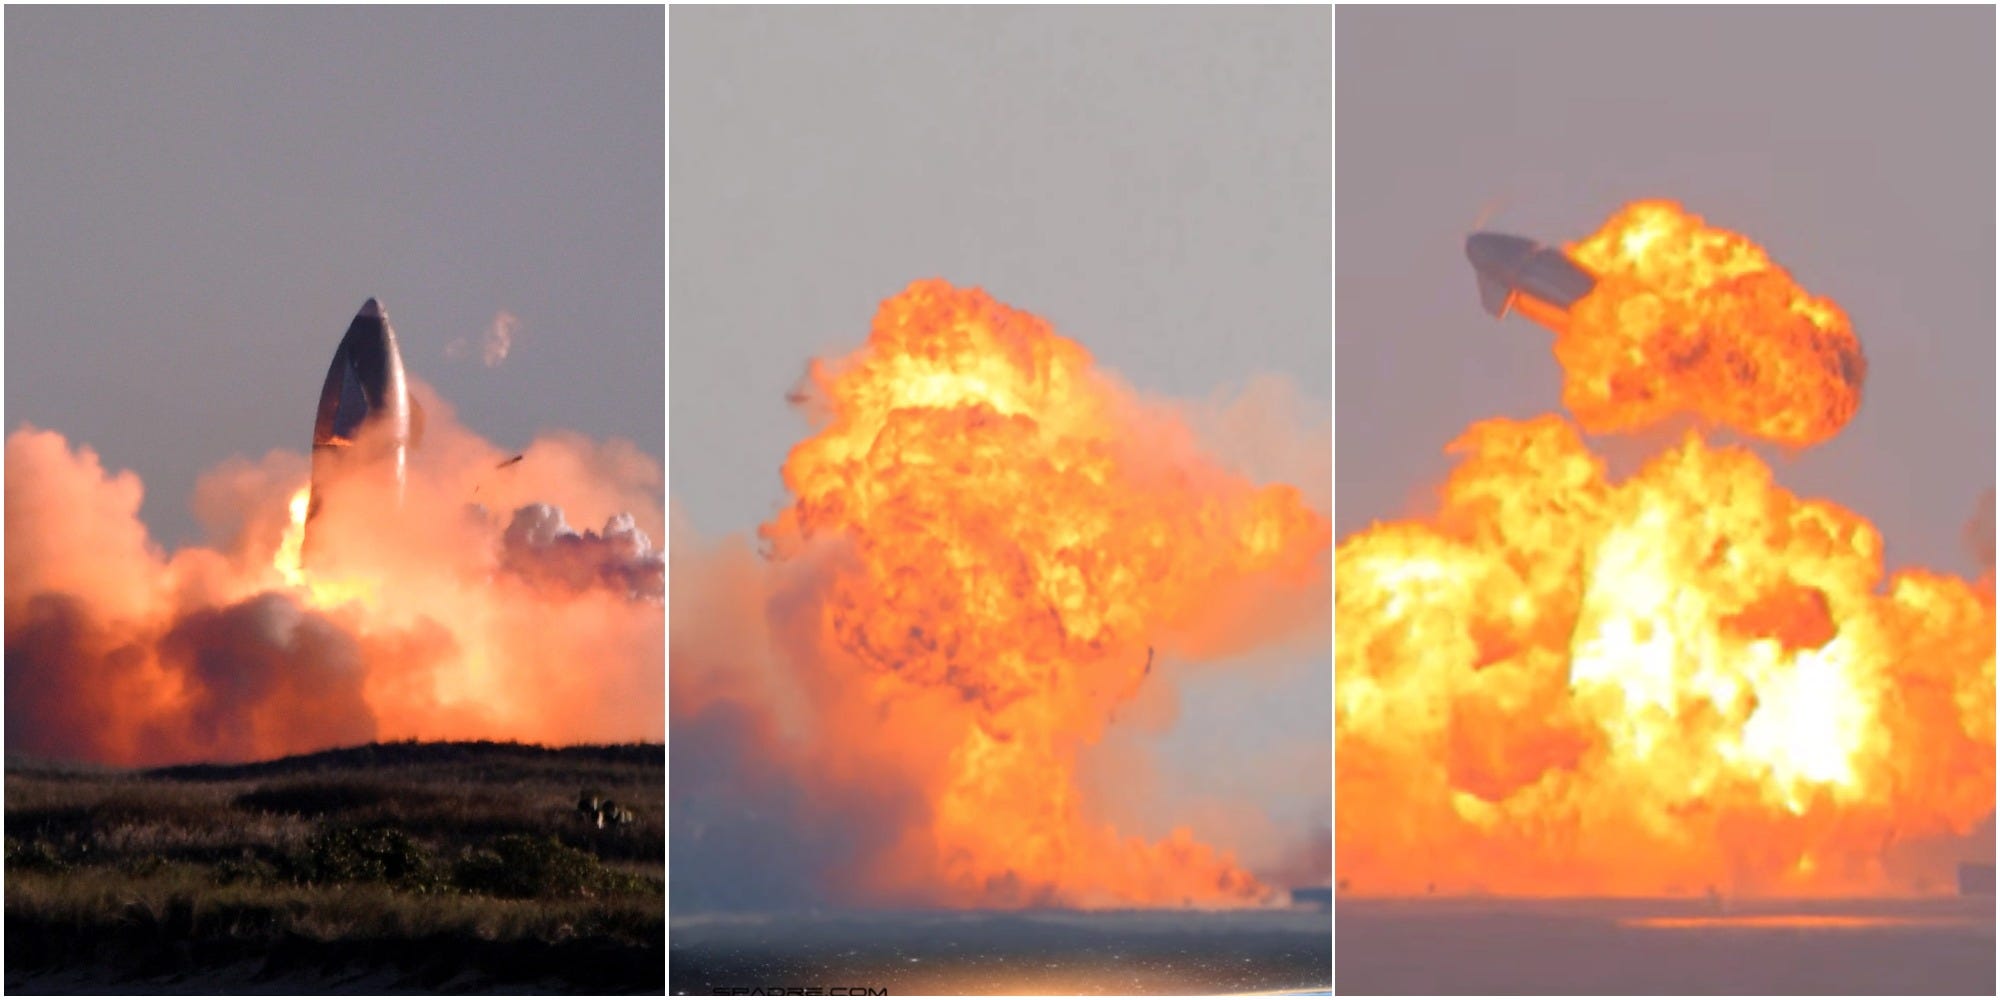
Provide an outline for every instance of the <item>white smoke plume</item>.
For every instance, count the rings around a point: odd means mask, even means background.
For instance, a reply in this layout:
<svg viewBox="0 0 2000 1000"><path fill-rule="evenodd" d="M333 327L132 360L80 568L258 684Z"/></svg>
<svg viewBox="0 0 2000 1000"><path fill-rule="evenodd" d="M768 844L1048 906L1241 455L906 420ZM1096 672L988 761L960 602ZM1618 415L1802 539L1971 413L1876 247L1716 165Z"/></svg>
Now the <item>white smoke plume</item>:
<svg viewBox="0 0 2000 1000"><path fill-rule="evenodd" d="M629 444L558 433L537 440L502 469L504 452L459 425L449 406L425 386L412 386L431 416L427 440L412 456L406 501L399 508L383 483L341 482L313 524L315 550L329 555L288 580L282 551L296 528L288 507L306 483L307 459L294 451L225 462L202 479L194 495L207 543L166 553L139 520L142 485L132 473L105 469L94 451L55 432L23 425L6 438L5 678L7 750L128 765L258 758L378 739L513 739L554 744L664 739L664 564L649 539L665 528L660 463ZM602 533L570 531L565 516L607 525Z"/></svg>
<svg viewBox="0 0 2000 1000"><path fill-rule="evenodd" d="M445 350L447 359L453 361L465 360L476 353L483 366L490 368L498 367L508 357L519 322L516 315L501 309L477 339L461 336L448 343Z"/></svg>

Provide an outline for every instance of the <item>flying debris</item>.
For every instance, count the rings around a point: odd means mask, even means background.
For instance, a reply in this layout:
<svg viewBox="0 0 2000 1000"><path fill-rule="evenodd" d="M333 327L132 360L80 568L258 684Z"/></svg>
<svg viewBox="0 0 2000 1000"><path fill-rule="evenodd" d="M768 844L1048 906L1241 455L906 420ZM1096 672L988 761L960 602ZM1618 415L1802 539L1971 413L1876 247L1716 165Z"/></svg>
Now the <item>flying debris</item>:
<svg viewBox="0 0 2000 1000"><path fill-rule="evenodd" d="M421 407L409 394L406 376L395 333L382 306L372 297L360 308L336 351L319 397L313 434L310 499L307 512L307 550L310 551L310 523L321 507L324 491L334 478L364 467L380 468L384 475L393 475L399 505L406 481L406 454L421 438L424 419Z"/></svg>
<svg viewBox="0 0 2000 1000"><path fill-rule="evenodd" d="M1465 253L1475 269L1482 307L1498 318L1513 310L1551 329L1560 331L1567 321L1569 307L1592 291L1597 280L1561 251L1519 236L1481 231L1468 236Z"/></svg>
<svg viewBox="0 0 2000 1000"><path fill-rule="evenodd" d="M507 469L523 461L525 453L515 455L496 464L491 471L498 472ZM482 482L474 486L473 495L475 498L486 483ZM479 506L475 502L474 506L483 512L484 508Z"/></svg>

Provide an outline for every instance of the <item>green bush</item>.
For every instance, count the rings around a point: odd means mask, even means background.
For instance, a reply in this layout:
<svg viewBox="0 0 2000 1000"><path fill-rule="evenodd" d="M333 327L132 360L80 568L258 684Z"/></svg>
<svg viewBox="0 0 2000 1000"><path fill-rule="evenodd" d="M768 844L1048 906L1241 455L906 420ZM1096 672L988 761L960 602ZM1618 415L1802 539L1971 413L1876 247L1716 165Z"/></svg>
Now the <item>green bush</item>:
<svg viewBox="0 0 2000 1000"><path fill-rule="evenodd" d="M336 827L316 833L307 843L303 856L295 860L294 877L309 884L385 883L399 889L418 892L436 891L446 887L445 878L425 847L394 827Z"/></svg>
<svg viewBox="0 0 2000 1000"><path fill-rule="evenodd" d="M562 845L555 837L513 834L498 838L489 849L469 852L455 866L453 881L459 889L497 897L518 899L591 896L632 890L635 878L605 869L595 855Z"/></svg>
<svg viewBox="0 0 2000 1000"><path fill-rule="evenodd" d="M281 874L277 866L247 852L244 856L221 859L214 867L214 876L217 883L222 885L243 884L266 884L280 880Z"/></svg>

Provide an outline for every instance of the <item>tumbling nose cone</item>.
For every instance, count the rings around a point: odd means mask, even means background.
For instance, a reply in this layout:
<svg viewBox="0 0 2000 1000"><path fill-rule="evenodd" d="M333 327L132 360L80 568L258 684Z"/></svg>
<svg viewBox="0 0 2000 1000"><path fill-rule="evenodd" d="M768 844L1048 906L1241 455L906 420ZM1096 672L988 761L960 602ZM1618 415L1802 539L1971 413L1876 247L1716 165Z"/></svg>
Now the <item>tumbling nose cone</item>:
<svg viewBox="0 0 2000 1000"><path fill-rule="evenodd" d="M1595 288L1596 279L1569 259L1562 251L1520 236L1480 231L1467 238L1465 252L1475 271L1482 306L1495 317L1502 317L1515 308L1551 329L1564 324L1568 308Z"/></svg>
<svg viewBox="0 0 2000 1000"><path fill-rule="evenodd" d="M1534 252L1537 245L1524 237L1480 231L1469 236L1466 242L1466 255L1476 271L1504 279L1518 269L1521 261Z"/></svg>

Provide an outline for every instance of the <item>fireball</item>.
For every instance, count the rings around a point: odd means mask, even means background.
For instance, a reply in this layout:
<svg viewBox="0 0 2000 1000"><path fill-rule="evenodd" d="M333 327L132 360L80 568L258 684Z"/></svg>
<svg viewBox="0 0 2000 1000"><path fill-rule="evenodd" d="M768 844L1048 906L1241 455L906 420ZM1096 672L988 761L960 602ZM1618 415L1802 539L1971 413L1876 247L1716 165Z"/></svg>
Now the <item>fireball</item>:
<svg viewBox="0 0 2000 1000"><path fill-rule="evenodd" d="M1633 431L1681 412L1780 444L1804 448L1832 438L1857 412L1867 366L1847 316L1833 301L1807 293L1757 245L1739 234L1716 228L1668 201L1641 201L1625 207L1592 236L1568 248L1569 257L1598 277L1593 291L1572 306L1554 348L1564 371L1563 404L1591 433Z"/></svg>
<svg viewBox="0 0 2000 1000"><path fill-rule="evenodd" d="M845 361L813 365L810 396L825 425L791 452L782 472L795 501L761 533L781 562L823 558L827 575L802 618L803 658L822 665L826 713L856 720L820 767L902 773L926 802L922 818L893 855L876 859L864 891L906 891L952 905L1238 904L1263 899L1269 892L1225 854L1179 830L1160 843L1123 835L1093 815L1074 778L1075 759L1152 675L1157 653L1194 653L1193 640L1229 588L1307 589L1327 575L1330 526L1290 485L1254 485L1201 455L1186 430L1138 401L1096 370L1089 353L1033 315L1003 305L981 291L925 280L881 305L866 347Z"/></svg>
<svg viewBox="0 0 2000 1000"><path fill-rule="evenodd" d="M1628 478L1614 479L1567 419L1475 423L1450 449L1461 457L1433 518L1376 525L1341 542L1336 554L1336 864L1349 891L1380 894L1487 891L1527 895L1818 894L1902 891L1888 858L1900 844L1965 833L1994 811L1995 612L1991 586L1915 569L1887 576L1878 529L1838 503L1793 495L1749 449L1712 445L1695 429ZM1659 201L1631 204L1570 254L1600 278L1558 337L1566 404L1587 431L1630 430L1683 410L1773 441L1805 446L1835 434L1859 405L1861 351L1839 306L1805 293L1754 244Z"/></svg>

